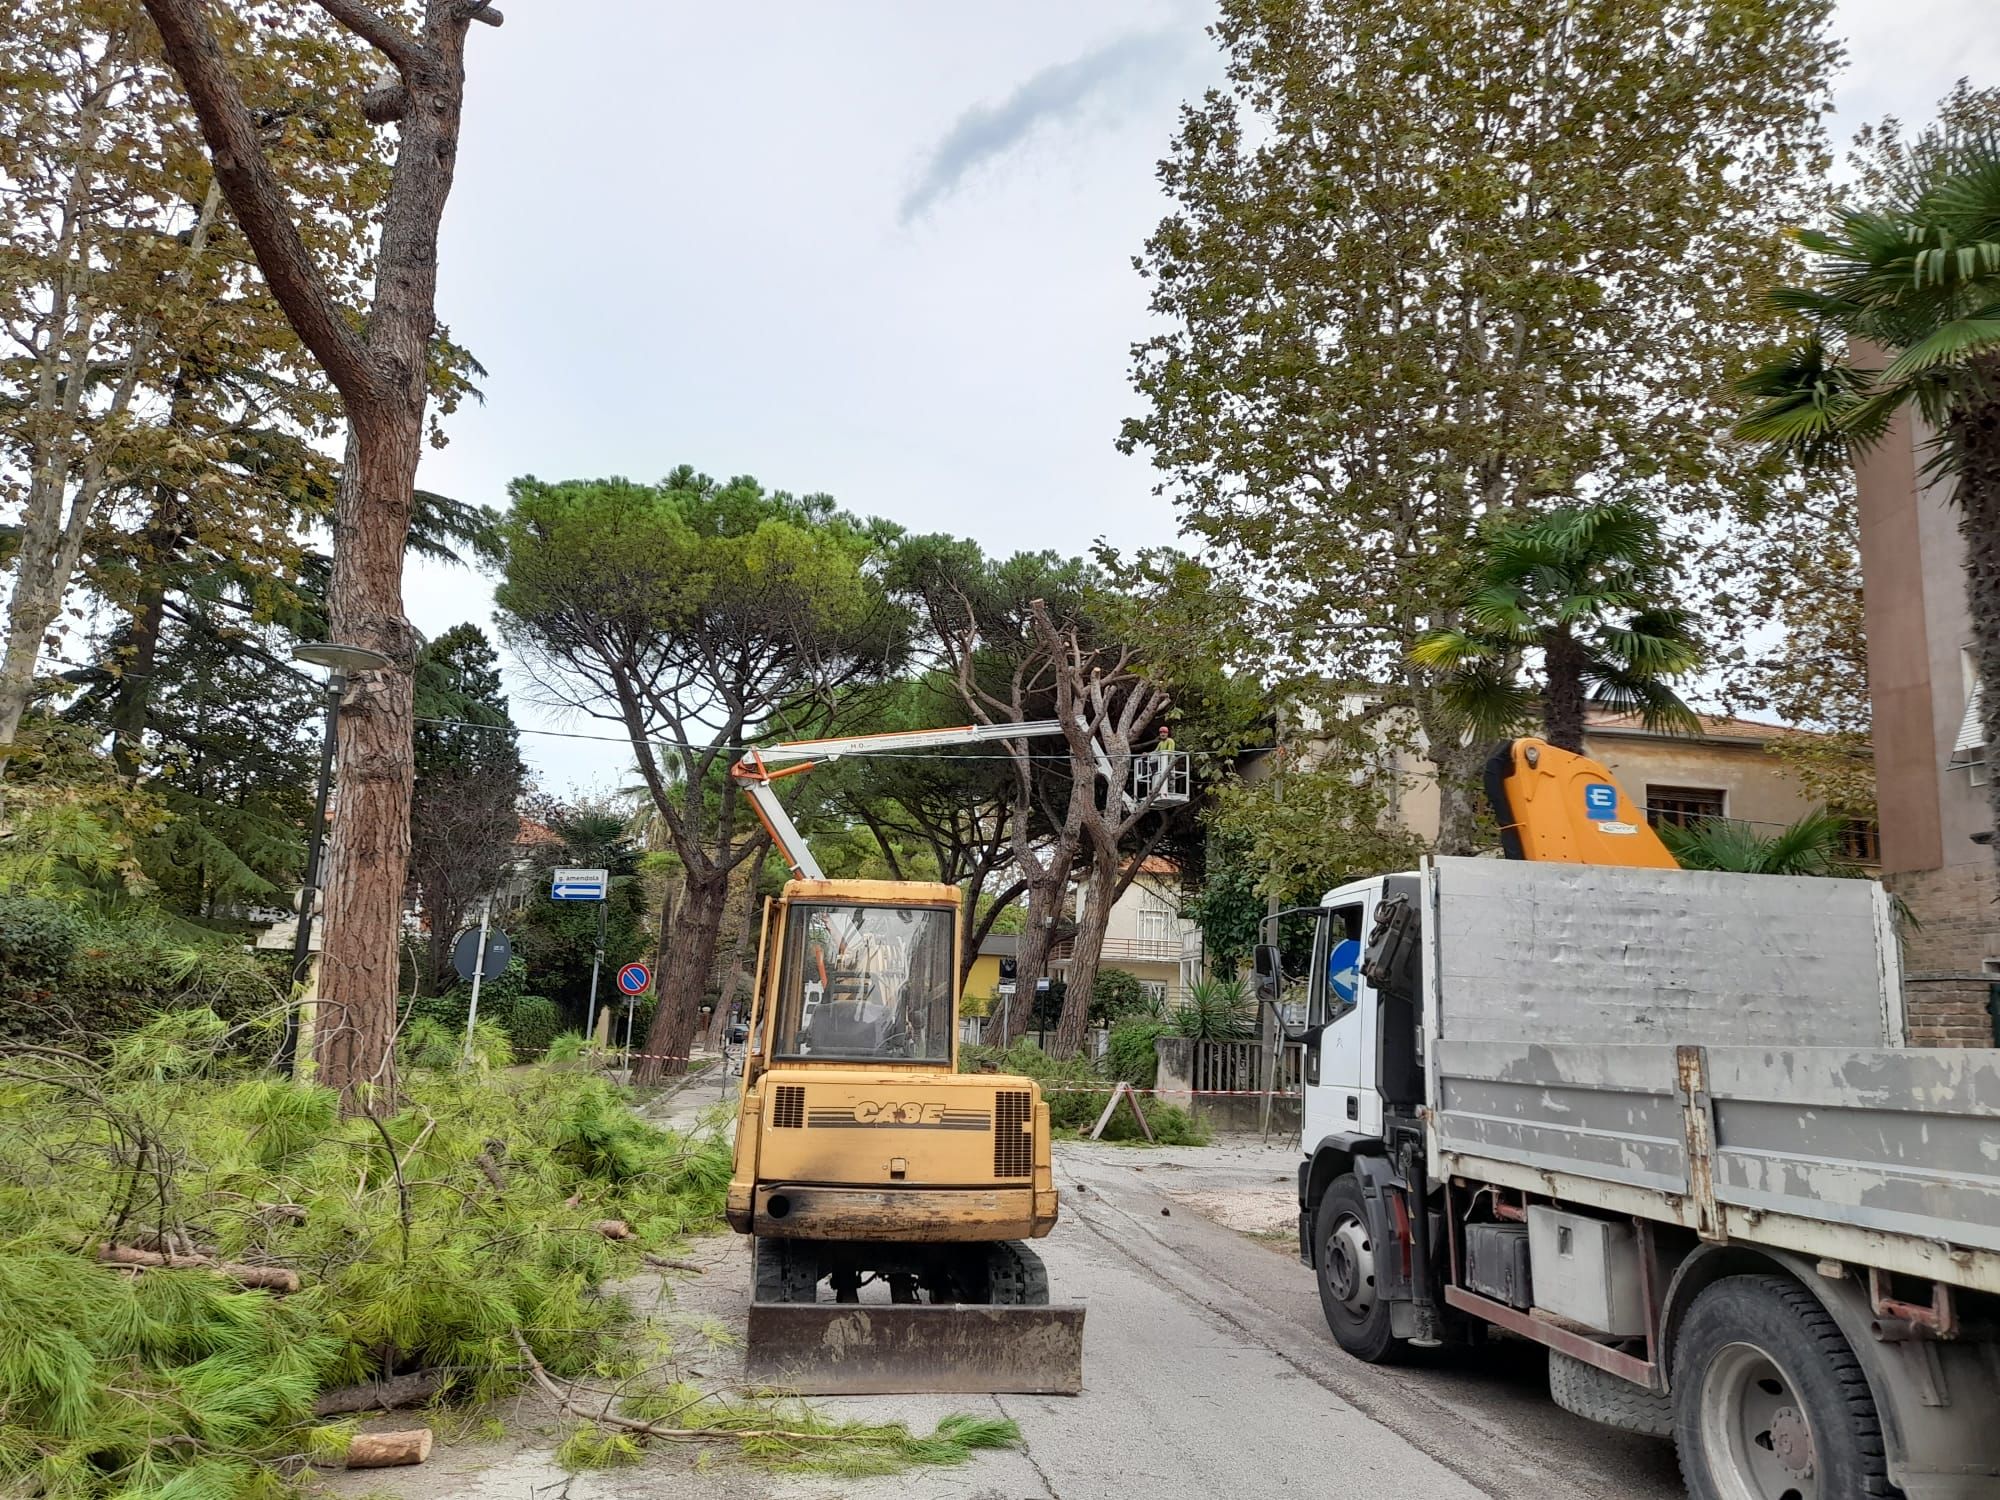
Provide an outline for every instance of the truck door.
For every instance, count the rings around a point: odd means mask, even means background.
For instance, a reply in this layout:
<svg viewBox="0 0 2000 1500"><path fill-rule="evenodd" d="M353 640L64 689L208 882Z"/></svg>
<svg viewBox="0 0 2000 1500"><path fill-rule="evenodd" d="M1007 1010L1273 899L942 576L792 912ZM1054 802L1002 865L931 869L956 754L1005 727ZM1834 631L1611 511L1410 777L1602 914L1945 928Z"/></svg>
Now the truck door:
<svg viewBox="0 0 2000 1500"><path fill-rule="evenodd" d="M1303 1140L1308 1150L1327 1136L1380 1130L1380 1108L1371 1088L1365 1088L1368 1038L1364 1033L1366 983L1360 972L1364 904L1360 900L1329 906L1315 948L1310 1024L1318 1033L1307 1045L1303 1107Z"/></svg>

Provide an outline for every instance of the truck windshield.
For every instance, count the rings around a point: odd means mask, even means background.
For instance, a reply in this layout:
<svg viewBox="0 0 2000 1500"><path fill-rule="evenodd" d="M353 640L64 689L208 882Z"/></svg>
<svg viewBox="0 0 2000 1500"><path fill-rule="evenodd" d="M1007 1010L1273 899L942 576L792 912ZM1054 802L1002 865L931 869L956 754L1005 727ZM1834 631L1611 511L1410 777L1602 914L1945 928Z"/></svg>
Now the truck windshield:
<svg viewBox="0 0 2000 1500"><path fill-rule="evenodd" d="M955 1010L953 993L955 912L942 909L802 903L791 906L782 963L775 1055L840 1060L894 1059L949 1063Z"/></svg>

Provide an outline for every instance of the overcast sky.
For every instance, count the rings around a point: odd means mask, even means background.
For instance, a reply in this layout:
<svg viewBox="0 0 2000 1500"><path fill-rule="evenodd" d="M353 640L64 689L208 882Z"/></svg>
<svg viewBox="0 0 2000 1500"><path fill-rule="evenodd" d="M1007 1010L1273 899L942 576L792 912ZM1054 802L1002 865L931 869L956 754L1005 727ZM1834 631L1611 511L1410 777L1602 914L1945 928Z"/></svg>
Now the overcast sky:
<svg viewBox="0 0 2000 1500"><path fill-rule="evenodd" d="M443 240L440 314L489 369L485 402L450 419L450 447L426 458L420 483L462 499L500 506L513 476L658 478L681 462L720 476L751 473L772 488L830 492L851 510L974 537L993 552L1045 546L1080 553L1099 535L1125 546L1172 540L1175 521L1143 459L1118 455L1112 439L1137 402L1126 382L1127 348L1146 331L1145 293L1129 262L1165 207L1154 177L1181 103L1220 76L1202 0L1019 0L987 5L860 1L719 6L608 0L513 0L503 30L473 29L461 160ZM1992 0L1841 0L1838 23L1851 43L1836 132L1892 112L1920 122L1956 76L2000 83L2000 36ZM490 615L491 581L466 570L414 565L407 586L410 615L427 634ZM522 746L548 791L613 787L630 757L620 746L527 734ZM537 709L531 681L508 676L523 725L609 735L611 728Z"/></svg>

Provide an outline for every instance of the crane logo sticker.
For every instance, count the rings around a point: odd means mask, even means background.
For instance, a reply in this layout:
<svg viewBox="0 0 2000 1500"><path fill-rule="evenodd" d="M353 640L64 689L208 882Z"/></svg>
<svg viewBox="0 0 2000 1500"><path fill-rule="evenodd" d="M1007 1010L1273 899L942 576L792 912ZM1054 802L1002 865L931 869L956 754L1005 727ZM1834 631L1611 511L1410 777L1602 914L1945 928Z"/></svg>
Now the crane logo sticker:
<svg viewBox="0 0 2000 1500"><path fill-rule="evenodd" d="M1586 819L1596 825L1599 832L1610 835L1635 835L1638 831L1636 826L1618 819L1619 790L1612 783L1586 783L1583 788Z"/></svg>
<svg viewBox="0 0 2000 1500"><path fill-rule="evenodd" d="M955 1130L988 1130L991 1125L991 1115L985 1110L952 1109L937 1101L862 1100L849 1107L815 1107L809 1111L808 1124L816 1128L863 1128L880 1127Z"/></svg>

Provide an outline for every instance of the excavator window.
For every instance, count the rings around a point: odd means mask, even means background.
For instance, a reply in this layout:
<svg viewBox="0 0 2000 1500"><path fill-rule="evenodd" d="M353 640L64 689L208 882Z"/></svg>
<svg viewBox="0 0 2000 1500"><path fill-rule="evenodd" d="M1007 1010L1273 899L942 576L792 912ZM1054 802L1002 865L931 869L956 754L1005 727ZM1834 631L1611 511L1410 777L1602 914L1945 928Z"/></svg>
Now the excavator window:
<svg viewBox="0 0 2000 1500"><path fill-rule="evenodd" d="M790 906L780 986L775 1056L845 1061L920 1061L949 1065L952 1045L955 912L938 908L798 903Z"/></svg>

